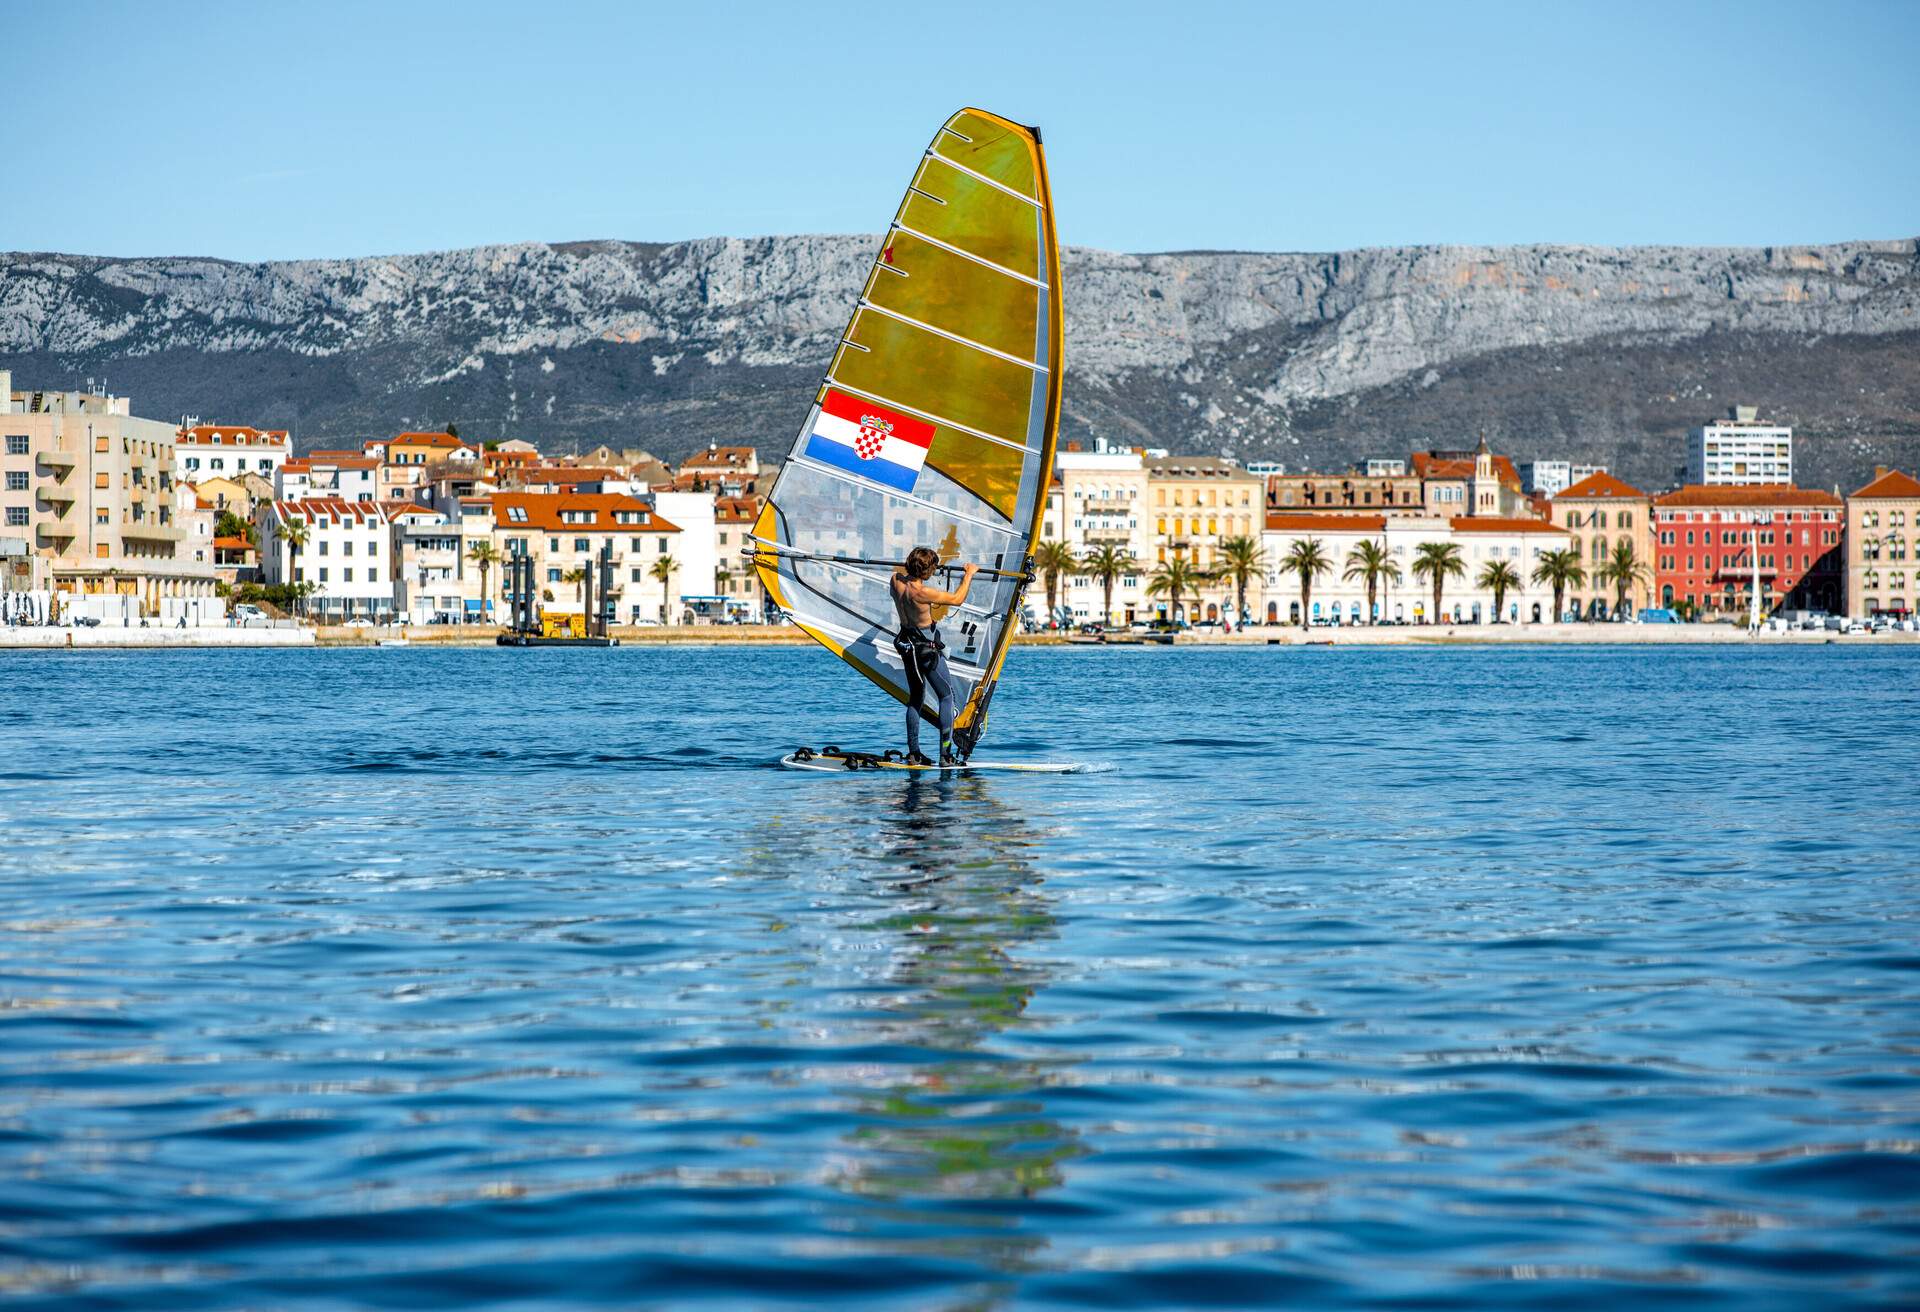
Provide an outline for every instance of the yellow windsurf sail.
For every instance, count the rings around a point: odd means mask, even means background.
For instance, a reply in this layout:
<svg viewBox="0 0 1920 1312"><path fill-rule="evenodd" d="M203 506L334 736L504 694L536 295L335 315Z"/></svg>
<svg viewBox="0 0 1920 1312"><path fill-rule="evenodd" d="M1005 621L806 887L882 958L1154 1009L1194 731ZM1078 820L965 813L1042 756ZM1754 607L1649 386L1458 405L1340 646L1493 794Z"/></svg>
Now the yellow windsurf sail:
<svg viewBox="0 0 1920 1312"><path fill-rule="evenodd" d="M903 664L892 645L898 623L887 584L896 566L917 545L931 546L945 564L981 566L966 604L939 618L959 702L954 738L968 752L979 738L1019 612L1052 471L1061 392L1060 263L1040 132L978 109L964 109L945 122L926 151L875 258L846 331L754 530L753 559L768 593L803 630L904 704L909 698ZM931 698L918 708L929 721L938 720Z"/></svg>

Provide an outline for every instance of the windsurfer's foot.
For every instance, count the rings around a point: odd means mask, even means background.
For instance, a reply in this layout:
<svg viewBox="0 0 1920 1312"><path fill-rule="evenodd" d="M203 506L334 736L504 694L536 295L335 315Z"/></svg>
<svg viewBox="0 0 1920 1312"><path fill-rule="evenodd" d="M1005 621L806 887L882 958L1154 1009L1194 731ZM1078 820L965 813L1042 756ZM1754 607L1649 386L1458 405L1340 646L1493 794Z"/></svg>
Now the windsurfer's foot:
<svg viewBox="0 0 1920 1312"><path fill-rule="evenodd" d="M903 760L905 764L913 766L934 766L934 761L923 753L914 750L908 752Z"/></svg>
<svg viewBox="0 0 1920 1312"><path fill-rule="evenodd" d="M955 767L966 765L966 756L951 744L942 744L940 755L940 764L944 766Z"/></svg>

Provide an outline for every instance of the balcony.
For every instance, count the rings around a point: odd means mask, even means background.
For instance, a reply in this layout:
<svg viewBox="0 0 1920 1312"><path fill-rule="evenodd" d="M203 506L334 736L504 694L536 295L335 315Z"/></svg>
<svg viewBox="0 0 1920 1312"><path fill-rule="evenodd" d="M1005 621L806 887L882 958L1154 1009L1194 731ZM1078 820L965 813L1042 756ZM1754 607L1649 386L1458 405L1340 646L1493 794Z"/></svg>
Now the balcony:
<svg viewBox="0 0 1920 1312"><path fill-rule="evenodd" d="M75 527L63 520L49 521L43 520L36 524L36 541L43 546L71 542L76 535Z"/></svg>
<svg viewBox="0 0 1920 1312"><path fill-rule="evenodd" d="M37 500L41 509L45 510L69 506L75 501L74 492L61 483L42 484L37 489Z"/></svg>
<svg viewBox="0 0 1920 1312"><path fill-rule="evenodd" d="M62 445L52 448L42 449L36 452L36 459L39 464L53 469L69 470L73 468L76 462L74 454Z"/></svg>

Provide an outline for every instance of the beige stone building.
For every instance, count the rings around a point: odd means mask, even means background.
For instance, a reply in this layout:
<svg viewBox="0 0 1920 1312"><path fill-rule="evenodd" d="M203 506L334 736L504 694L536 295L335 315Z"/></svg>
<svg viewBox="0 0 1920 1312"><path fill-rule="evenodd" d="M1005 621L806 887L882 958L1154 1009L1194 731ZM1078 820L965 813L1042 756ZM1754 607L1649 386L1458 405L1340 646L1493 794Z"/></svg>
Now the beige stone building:
<svg viewBox="0 0 1920 1312"><path fill-rule="evenodd" d="M65 603L110 622L169 621L214 597L214 574L210 561L196 561L183 549L187 536L179 517L174 475L176 426L132 416L129 399L83 392L14 391L9 371L0 375L0 535L27 538L31 549L46 561L46 575ZM112 605L89 603L98 598L113 598Z"/></svg>
<svg viewBox="0 0 1920 1312"><path fill-rule="evenodd" d="M1259 539L1265 521L1265 479L1247 472L1230 458L1201 456L1146 457L1145 462L1152 520L1153 554L1145 563L1151 568L1178 554L1203 569L1213 568L1221 541L1235 537Z"/></svg>
<svg viewBox="0 0 1920 1312"><path fill-rule="evenodd" d="M1847 497L1845 509L1845 603L1848 616L1865 619L1881 613L1904 619L1920 608L1920 480L1903 472L1879 466L1872 481Z"/></svg>
<svg viewBox="0 0 1920 1312"><path fill-rule="evenodd" d="M1594 577L1621 541L1631 543L1636 560L1647 568L1645 578L1627 592L1633 614L1650 605L1654 587L1655 562L1651 495L1603 471L1582 479L1553 498L1550 509L1552 523L1569 531L1570 545L1579 551L1587 581L1569 592L1566 606L1583 617L1604 618L1613 611L1617 588Z"/></svg>
<svg viewBox="0 0 1920 1312"><path fill-rule="evenodd" d="M1383 514L1413 516L1426 515L1420 478L1413 474L1384 472L1370 474L1355 470L1340 474L1275 474L1267 478L1268 509L1284 514L1323 513L1346 516Z"/></svg>
<svg viewBox="0 0 1920 1312"><path fill-rule="evenodd" d="M1516 467L1508 457L1492 454L1483 435L1472 451L1431 450L1411 454L1412 475L1419 480L1426 514L1444 517L1481 516L1496 518L1535 518Z"/></svg>

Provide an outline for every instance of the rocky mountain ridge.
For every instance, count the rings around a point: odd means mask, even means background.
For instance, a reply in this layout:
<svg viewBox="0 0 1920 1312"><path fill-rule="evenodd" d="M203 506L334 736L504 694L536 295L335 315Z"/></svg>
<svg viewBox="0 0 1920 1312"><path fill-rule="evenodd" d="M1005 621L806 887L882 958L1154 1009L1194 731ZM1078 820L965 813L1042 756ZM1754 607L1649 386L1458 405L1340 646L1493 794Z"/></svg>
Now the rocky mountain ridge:
<svg viewBox="0 0 1920 1312"><path fill-rule="evenodd" d="M1410 247L1321 254L1067 252L1067 438L1101 436L1177 449L1279 459L1296 468L1338 468L1361 456L1469 443L1478 431L1515 457L1593 458L1642 483L1671 483L1684 431L1742 401L1798 428L1803 483L1853 485L1878 463L1920 464L1920 240L1768 248ZM101 377L145 414L293 427L302 448L453 422L469 437L527 436L548 445L644 445L671 459L710 441L749 441L777 451L789 442L878 243L866 235L651 242L524 243L418 255L244 264L211 259L0 254L0 361L22 386L64 387Z"/></svg>

